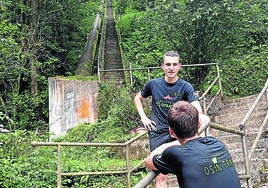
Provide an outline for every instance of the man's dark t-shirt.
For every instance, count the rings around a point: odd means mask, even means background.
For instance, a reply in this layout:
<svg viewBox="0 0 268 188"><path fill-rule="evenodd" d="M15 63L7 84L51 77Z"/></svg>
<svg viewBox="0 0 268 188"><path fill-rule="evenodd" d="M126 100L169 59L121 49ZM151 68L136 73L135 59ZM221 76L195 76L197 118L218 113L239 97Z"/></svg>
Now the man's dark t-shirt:
<svg viewBox="0 0 268 188"><path fill-rule="evenodd" d="M162 173L165 174L171 173L176 175L180 186L180 188L241 188L239 178L235 168L231 157L224 144L219 140L215 138L208 136L210 137L202 137L192 140L188 141L185 145L181 146L173 146L165 150L162 155L158 155L154 156L153 161L154 166Z"/></svg>
<svg viewBox="0 0 268 188"><path fill-rule="evenodd" d="M171 84L166 82L163 77L159 77L161 78L156 78L149 81L144 87L141 92L142 97L146 98L150 96L152 96L152 114L151 118L156 124L157 132L167 132L168 130L168 124L166 116L167 116L168 111L173 104L178 101L183 101L181 100L187 101L190 103L199 99L197 95L195 95L194 90L191 84L181 79L179 79L175 82Z"/></svg>

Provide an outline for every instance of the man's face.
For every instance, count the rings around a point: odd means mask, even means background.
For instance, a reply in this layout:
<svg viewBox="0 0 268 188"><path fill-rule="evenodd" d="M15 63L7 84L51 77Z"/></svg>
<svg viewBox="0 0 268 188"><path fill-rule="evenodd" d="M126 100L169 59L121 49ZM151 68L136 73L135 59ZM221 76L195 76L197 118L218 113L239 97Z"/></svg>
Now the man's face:
<svg viewBox="0 0 268 188"><path fill-rule="evenodd" d="M179 57L175 57L167 56L164 58L164 61L161 66L164 71L166 77L170 79L178 77L177 76L178 72L181 67L181 64L179 62Z"/></svg>

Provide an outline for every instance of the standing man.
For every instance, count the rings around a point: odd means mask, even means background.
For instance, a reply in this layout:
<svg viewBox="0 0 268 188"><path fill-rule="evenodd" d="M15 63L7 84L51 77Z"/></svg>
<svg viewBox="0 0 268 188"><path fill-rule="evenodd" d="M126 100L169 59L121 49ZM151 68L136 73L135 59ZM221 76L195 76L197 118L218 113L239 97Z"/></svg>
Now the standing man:
<svg viewBox="0 0 268 188"><path fill-rule="evenodd" d="M198 132L199 114L195 107L191 104L185 101L179 101L172 106L169 111L167 116L170 134L178 140L176 141L162 145L154 150L145 160L146 166L151 170L157 170L163 174L172 173L176 175L180 188L241 188L239 178L230 154L223 143L219 140L211 136L205 137L199 137Z"/></svg>
<svg viewBox="0 0 268 188"><path fill-rule="evenodd" d="M181 67L179 54L175 51L168 51L164 54L163 61L161 65L164 72L164 76L150 80L143 88L134 98L135 105L142 122L145 128L148 129L150 146L150 151L152 151L159 146L164 143L174 141L174 138L170 137L168 123L166 118L168 111L173 104L178 101L187 101L197 108L199 113L202 113L202 109L198 101L198 96L194 92L192 85L178 77L178 73ZM147 117L144 111L142 103L143 98L148 98L146 97L152 96L152 112L151 119ZM156 178L156 188L167 188L167 175L159 174Z"/></svg>

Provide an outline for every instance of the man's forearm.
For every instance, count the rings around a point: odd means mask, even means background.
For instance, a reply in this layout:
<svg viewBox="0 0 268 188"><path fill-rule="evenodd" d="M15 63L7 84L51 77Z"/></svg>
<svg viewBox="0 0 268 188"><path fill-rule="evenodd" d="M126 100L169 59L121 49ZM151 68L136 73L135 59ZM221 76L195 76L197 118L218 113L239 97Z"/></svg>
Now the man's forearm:
<svg viewBox="0 0 268 188"><path fill-rule="evenodd" d="M180 145L181 144L177 141L179 140L175 140L175 141L167 143L161 145L151 152L152 155L160 154L161 153L166 149L169 147L176 145Z"/></svg>
<svg viewBox="0 0 268 188"><path fill-rule="evenodd" d="M159 154L163 152L163 151L169 147L176 145L180 145L180 144L177 140L172 142L164 144L163 144L155 149L155 150L152 151L149 156L145 159L145 163L148 169L153 170L157 170L153 163L153 158L154 156Z"/></svg>

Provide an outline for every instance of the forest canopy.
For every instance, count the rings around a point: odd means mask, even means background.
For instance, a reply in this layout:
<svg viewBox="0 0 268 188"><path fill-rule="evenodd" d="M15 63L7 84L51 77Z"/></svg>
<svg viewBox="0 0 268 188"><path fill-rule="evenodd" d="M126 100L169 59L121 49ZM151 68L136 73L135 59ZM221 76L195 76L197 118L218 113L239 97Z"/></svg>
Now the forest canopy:
<svg viewBox="0 0 268 188"><path fill-rule="evenodd" d="M123 1L117 1L116 8L117 23L122 35L124 53L127 61L131 63L133 67L148 67L159 66L162 61L162 57L164 52L171 49L177 50L180 54L182 64L219 63L221 71L221 78L223 85L224 95L232 97L239 97L246 96L258 93L264 85L268 75L268 49L267 45L268 33L268 26L267 15L268 11L267 4L265 0L256 1L252 0L248 1L236 1L228 0L224 1L214 0L154 1L138 1L127 0ZM199 90L204 91L210 80L213 70L192 68L192 70L187 69L191 76L186 78ZM138 79L138 84L146 82L146 73L139 72L135 72Z"/></svg>
<svg viewBox="0 0 268 188"><path fill-rule="evenodd" d="M8 1L1 1L0 14L1 23L0 24L0 78L1 76L0 85L1 90L0 101L0 112L5 114L13 120L12 127L8 121L10 127L7 127L11 130L22 129L33 130L35 129L48 130L48 77L63 76L68 76L73 75L78 63L79 56L83 50L88 32L90 32L96 13L99 8L99 1L90 1L86 2L74 0L62 1L41 0L21 1L22 0Z"/></svg>
<svg viewBox="0 0 268 188"><path fill-rule="evenodd" d="M232 97L240 97L258 93L263 86L268 76L268 52L267 41L268 37L267 4L265 0L253 1L240 1L198 0L168 1L114 0L113 5L117 30L121 33L121 44L127 68L131 66L136 68L141 67L152 67L161 65L163 53L168 50L173 49L180 53L182 64L219 63L224 95ZM1 52L0 56L1 92L0 112L9 116L14 122L11 129L47 129L48 117L48 77L61 76L72 76L77 68L79 56L82 52L86 41L86 35L90 32L94 18L99 9L100 1L82 1L70 0L66 1L33 0L29 1L1 1L0 46ZM204 91L210 85L215 70L208 68L195 68L187 69L187 80L193 84L196 90ZM148 79L146 73L141 71L134 71L135 88L139 90ZM158 72L153 72L152 77L162 75Z"/></svg>

